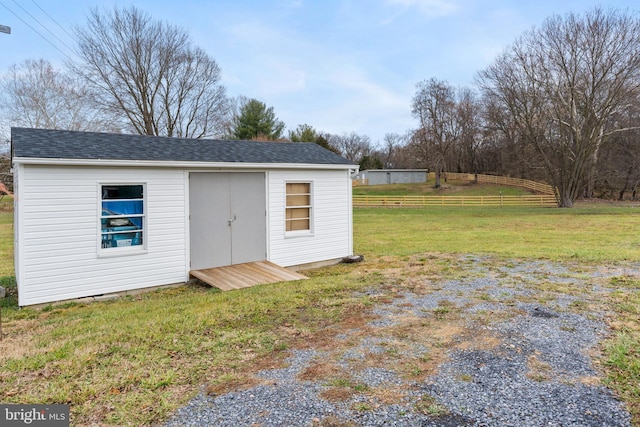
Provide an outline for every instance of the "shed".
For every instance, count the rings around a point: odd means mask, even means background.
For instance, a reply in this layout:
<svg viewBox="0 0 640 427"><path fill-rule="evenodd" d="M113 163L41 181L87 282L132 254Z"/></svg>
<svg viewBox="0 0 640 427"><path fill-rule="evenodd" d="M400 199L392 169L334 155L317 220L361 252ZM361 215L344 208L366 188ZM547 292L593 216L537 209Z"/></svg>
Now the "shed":
<svg viewBox="0 0 640 427"><path fill-rule="evenodd" d="M396 184L413 183L424 183L427 181L428 173L428 169L371 169L369 170L361 171L354 176L354 179L365 182L369 185Z"/></svg>
<svg viewBox="0 0 640 427"><path fill-rule="evenodd" d="M13 128L11 132L15 203L15 264L19 304L23 306L185 282L194 270L266 260L284 267L307 266L333 262L353 254L351 187L351 174L358 166L314 143L288 143L191 139L39 129Z"/></svg>

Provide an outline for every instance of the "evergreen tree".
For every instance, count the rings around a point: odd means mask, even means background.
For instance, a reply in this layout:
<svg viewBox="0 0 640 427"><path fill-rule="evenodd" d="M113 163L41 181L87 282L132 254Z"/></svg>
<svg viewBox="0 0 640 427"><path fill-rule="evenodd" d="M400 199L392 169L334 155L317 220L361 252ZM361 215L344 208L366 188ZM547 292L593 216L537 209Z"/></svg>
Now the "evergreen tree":
<svg viewBox="0 0 640 427"><path fill-rule="evenodd" d="M307 124L302 124L297 127L294 131L289 131L289 137L290 141L295 142L313 142L337 154L340 154L340 151L336 148L329 144L328 140L322 133L317 131L311 126Z"/></svg>
<svg viewBox="0 0 640 427"><path fill-rule="evenodd" d="M273 107L267 107L266 104L255 99L250 99L241 107L238 115L234 118L233 122L232 137L236 139L246 140L255 139L276 140L282 137L285 126L285 123L276 118Z"/></svg>
<svg viewBox="0 0 640 427"><path fill-rule="evenodd" d="M320 135L313 127L307 124L302 124L297 127L294 131L289 131L289 137L290 141L295 142L315 142Z"/></svg>

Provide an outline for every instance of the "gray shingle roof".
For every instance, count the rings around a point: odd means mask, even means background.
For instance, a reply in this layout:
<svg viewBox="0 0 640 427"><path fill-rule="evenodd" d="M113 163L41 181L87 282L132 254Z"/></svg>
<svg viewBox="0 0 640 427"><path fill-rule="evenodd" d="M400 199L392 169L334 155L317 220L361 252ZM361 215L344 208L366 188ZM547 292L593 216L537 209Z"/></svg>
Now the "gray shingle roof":
<svg viewBox="0 0 640 427"><path fill-rule="evenodd" d="M135 135L115 134L58 130L20 128L11 128L12 153L14 157L32 158L71 159L137 160L179 162L208 162L310 164L335 165L349 165L353 163L330 151L314 143L287 143L251 141L190 139Z"/></svg>

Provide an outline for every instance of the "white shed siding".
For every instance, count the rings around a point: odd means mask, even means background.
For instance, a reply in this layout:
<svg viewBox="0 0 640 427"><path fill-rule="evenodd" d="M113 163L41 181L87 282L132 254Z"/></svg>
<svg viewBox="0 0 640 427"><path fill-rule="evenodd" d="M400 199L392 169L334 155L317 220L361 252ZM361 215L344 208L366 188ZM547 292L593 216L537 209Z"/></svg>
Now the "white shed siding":
<svg viewBox="0 0 640 427"><path fill-rule="evenodd" d="M283 266L291 266L345 257L352 254L352 235L351 182L348 170L306 170L304 171L269 171L268 176L269 198L269 260ZM285 183L290 181L312 182L312 207L313 231L311 235L288 237L285 233Z"/></svg>
<svg viewBox="0 0 640 427"><path fill-rule="evenodd" d="M180 282L186 279L186 203L184 171L175 169L71 167L20 165L17 230L19 305L28 305ZM108 251L99 254L100 187L101 183L145 183L146 227L145 234L146 252L107 257Z"/></svg>

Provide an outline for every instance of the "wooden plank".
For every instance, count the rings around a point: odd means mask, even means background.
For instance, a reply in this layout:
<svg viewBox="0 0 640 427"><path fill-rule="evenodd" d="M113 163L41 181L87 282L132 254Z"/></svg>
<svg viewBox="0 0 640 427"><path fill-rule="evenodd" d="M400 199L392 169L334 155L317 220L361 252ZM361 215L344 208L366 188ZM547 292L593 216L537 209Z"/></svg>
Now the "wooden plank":
<svg viewBox="0 0 640 427"><path fill-rule="evenodd" d="M240 289L257 285L285 281L300 280L308 278L301 274L286 269L268 261L259 261L228 266L218 267L209 269L195 270L190 271L190 275L197 278L210 285L218 288L224 291L231 290Z"/></svg>
<svg viewBox="0 0 640 427"><path fill-rule="evenodd" d="M203 270L197 270L195 271L191 271L190 274L204 282L213 286L212 284L215 283L215 287L216 287L222 290L230 290L235 289L230 286L222 276L222 275L215 277L207 272Z"/></svg>
<svg viewBox="0 0 640 427"><path fill-rule="evenodd" d="M268 261L261 261L254 264L260 265L263 271L266 270L270 271L278 278L288 280L296 280L307 279L307 277L299 273L286 269Z"/></svg>

